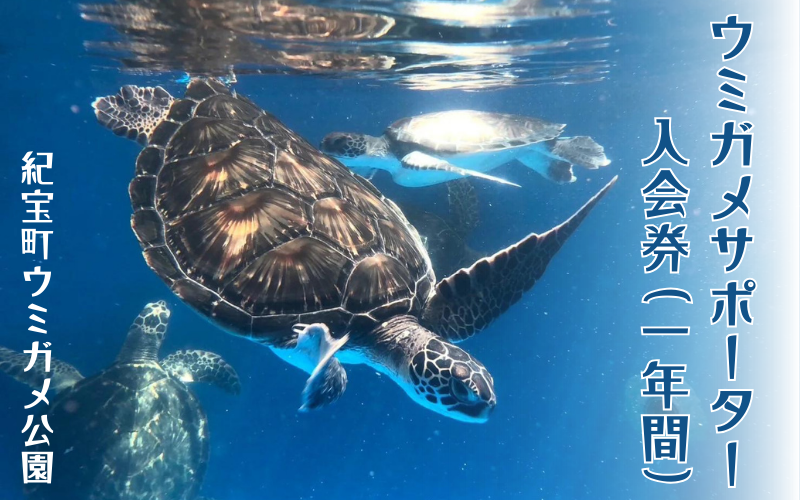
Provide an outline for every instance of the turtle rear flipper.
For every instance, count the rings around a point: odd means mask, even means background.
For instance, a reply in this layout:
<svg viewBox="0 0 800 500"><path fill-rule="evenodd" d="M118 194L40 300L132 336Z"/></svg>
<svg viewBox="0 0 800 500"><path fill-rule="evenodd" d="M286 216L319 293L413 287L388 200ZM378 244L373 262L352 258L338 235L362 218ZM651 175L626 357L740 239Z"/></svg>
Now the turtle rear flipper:
<svg viewBox="0 0 800 500"><path fill-rule="evenodd" d="M297 343L297 348L306 353L312 358L316 357L316 366L307 381L302 394L302 404L299 411L307 411L319 408L335 401L342 395L346 387L347 380L346 373L341 364L334 356L338 350L345 345L349 338L347 335L336 340L332 337L326 325L318 323L309 325L301 324L295 324L294 331L298 334Z"/></svg>
<svg viewBox="0 0 800 500"><path fill-rule="evenodd" d="M50 364L50 371L46 372L45 358L44 354L37 355L35 363L29 370L25 371L31 359L31 355L14 351L0 346L0 371L4 372L18 381L36 389L41 390L45 379L51 378L50 390L60 391L72 386L84 378L76 368L69 364L59 360L51 359Z"/></svg>
<svg viewBox="0 0 800 500"><path fill-rule="evenodd" d="M551 150L551 154L572 164L578 165L588 169L596 169L607 166L612 162L604 154L604 148L588 136L579 136L570 138L560 138L556 140Z"/></svg>
<svg viewBox="0 0 800 500"><path fill-rule="evenodd" d="M92 103L98 121L117 135L126 137L143 145L147 144L151 133L167 114L174 99L168 92L161 87L139 87L132 85L125 85L115 95L98 98Z"/></svg>
<svg viewBox="0 0 800 500"><path fill-rule="evenodd" d="M571 163L550 155L550 154L537 147L532 151L517 158L519 162L538 173L547 179L558 184L565 184L574 182L578 179L573 174Z"/></svg>
<svg viewBox="0 0 800 500"><path fill-rule="evenodd" d="M616 176L568 220L541 235L532 234L515 244L489 257L479 260L470 267L459 271L439 282L426 304L422 317L422 325L452 342L462 341L481 331L521 298L524 292L533 287L543 274L549 262L594 207L616 182Z"/></svg>
<svg viewBox="0 0 800 500"><path fill-rule="evenodd" d="M170 355L160 362L161 366L174 377L185 383L196 382L207 382L231 394L239 395L241 389L241 384L237 373L232 366L225 361L221 356L211 352L199 350L181 350Z"/></svg>

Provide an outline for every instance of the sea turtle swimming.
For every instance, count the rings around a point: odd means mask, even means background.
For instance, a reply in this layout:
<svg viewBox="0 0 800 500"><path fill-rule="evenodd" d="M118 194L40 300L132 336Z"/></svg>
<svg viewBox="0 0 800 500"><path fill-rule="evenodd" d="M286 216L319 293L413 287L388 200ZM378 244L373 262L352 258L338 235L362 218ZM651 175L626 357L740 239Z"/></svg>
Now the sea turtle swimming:
<svg viewBox="0 0 800 500"><path fill-rule="evenodd" d="M366 134L334 132L324 137L320 148L323 152L336 158L361 175L368 175L376 169L388 170L396 183L408 187L429 186L468 175L487 177L485 173L513 160L517 160L555 183L569 183L577 180L572 171L573 164L592 169L610 165L603 148L588 136L560 137L566 125L525 116L469 110L454 110L427 114L400 119L389 126L381 137L373 137Z"/></svg>
<svg viewBox="0 0 800 500"><path fill-rule="evenodd" d="M418 205L406 203L399 204L404 214L412 225L420 233L433 267L438 275L449 275L462 268L467 267L484 255L470 247L466 240L479 223L478 211L478 200L474 188L467 179L458 179L446 183L449 214L445 217L424 209Z"/></svg>
<svg viewBox="0 0 800 500"><path fill-rule="evenodd" d="M32 356L0 347L0 370L40 391L46 378L51 378L49 393L58 392L46 415L54 433L48 451L52 451L55 471L51 484L36 485L28 493L29 498L47 500L199 500L196 496L204 476L208 459L208 426L204 411L186 384L194 381L211 383L230 393L239 394L241 386L235 370L217 354L203 351L177 351L159 362L157 355L166 333L170 314L164 301L146 305L131 326L123 346L114 363L99 374L85 379L74 366L51 358L48 373L43 354L38 356L34 365L26 371Z"/></svg>
<svg viewBox="0 0 800 500"><path fill-rule="evenodd" d="M133 210L132 227L140 242L146 262L180 298L227 331L267 345L283 359L311 374L303 392L303 410L318 407L336 400L345 389L346 377L342 363L364 363L394 379L415 402L444 415L467 422L484 422L496 403L492 378L484 366L456 344L482 330L516 301L540 278L551 258L613 184L613 180L566 222L541 235L535 234L436 283L430 260L418 234L395 205L365 180L306 142L252 102L213 79L191 80L183 98L175 99L162 88L123 87L118 94L94 100L98 121L116 133L146 145L136 160L136 174L129 187Z"/></svg>

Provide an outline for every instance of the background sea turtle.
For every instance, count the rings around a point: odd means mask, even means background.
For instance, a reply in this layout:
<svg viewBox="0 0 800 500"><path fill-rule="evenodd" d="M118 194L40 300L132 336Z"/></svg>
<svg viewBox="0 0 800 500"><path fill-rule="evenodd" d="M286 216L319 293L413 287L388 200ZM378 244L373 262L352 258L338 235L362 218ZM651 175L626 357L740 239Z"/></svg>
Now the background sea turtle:
<svg viewBox="0 0 800 500"><path fill-rule="evenodd" d="M303 394L303 408L312 408L335 401L345 389L346 377L341 363L364 363L391 377L419 404L447 416L469 422L484 422L496 403L492 378L482 364L454 344L479 332L513 304L540 278L548 262L615 181L611 182L566 222L541 235L534 234L436 284L430 261L418 234L394 203L382 196L370 183L314 148L256 105L214 80L193 80L182 99L173 99L163 88L123 87L118 94L97 99L93 104L99 122L118 134L147 144L136 160L136 175L129 188L133 209L132 226L142 246L146 262L178 296L224 329L266 345L285 360L311 374Z"/></svg>
<svg viewBox="0 0 800 500"><path fill-rule="evenodd" d="M479 222L477 193L468 179L458 179L446 183L448 206L448 214L444 217L424 209L418 205L407 203L399 203L403 213L420 234L434 269L438 275L449 275L464 267L467 267L484 255L470 247L467 240L471 233L477 228Z"/></svg>
<svg viewBox="0 0 800 500"><path fill-rule="evenodd" d="M46 378L52 378L48 393L57 392L46 415L54 433L48 450L53 451L54 472L51 484L37 485L28 492L31 499L55 500L195 500L203 479L208 459L208 426L204 411L186 384L193 381L208 382L230 393L239 394L241 386L235 370L217 354L203 351L177 351L159 362L157 354L167 331L170 312L163 301L147 304L132 324L124 344L114 364L95 376L84 378L75 367L55 359L50 360L50 372L46 372L45 355L39 355L34 365L25 372L32 356L0 347L0 370L40 391Z"/></svg>
<svg viewBox="0 0 800 500"><path fill-rule="evenodd" d="M336 158L361 175L368 175L374 168L389 171L396 183L408 187L422 187L449 181L465 175L485 177L485 173L515 159L556 183L568 183L576 180L572 170L573 163L592 170L609 165L603 147L587 136L560 138L565 125L525 116L469 110L454 110L427 114L401 119L389 126L380 138L363 134L336 132L326 135L321 143L321 150Z"/></svg>
<svg viewBox="0 0 800 500"><path fill-rule="evenodd" d="M691 414L691 441L696 444L700 439L705 440L714 427L707 425L707 418L705 409L709 406L697 396L697 391L684 380L677 388L690 391L688 396L672 397L671 402L671 410L664 410L663 405L663 399L659 397L648 397L642 396L642 390L647 389L647 381L641 377L642 371L624 381L623 407L611 414L618 414L619 421L617 425L629 427L629 432L638 431L641 435L642 427L642 415L666 415Z"/></svg>

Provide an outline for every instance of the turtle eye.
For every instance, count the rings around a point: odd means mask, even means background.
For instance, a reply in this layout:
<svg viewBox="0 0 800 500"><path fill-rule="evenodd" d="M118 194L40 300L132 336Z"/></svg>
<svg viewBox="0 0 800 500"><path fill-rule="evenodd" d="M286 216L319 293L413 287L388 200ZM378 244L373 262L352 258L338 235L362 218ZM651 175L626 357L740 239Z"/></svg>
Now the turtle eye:
<svg viewBox="0 0 800 500"><path fill-rule="evenodd" d="M450 382L451 391L458 400L463 403L473 403L477 398L476 394L468 387L465 383L453 378Z"/></svg>

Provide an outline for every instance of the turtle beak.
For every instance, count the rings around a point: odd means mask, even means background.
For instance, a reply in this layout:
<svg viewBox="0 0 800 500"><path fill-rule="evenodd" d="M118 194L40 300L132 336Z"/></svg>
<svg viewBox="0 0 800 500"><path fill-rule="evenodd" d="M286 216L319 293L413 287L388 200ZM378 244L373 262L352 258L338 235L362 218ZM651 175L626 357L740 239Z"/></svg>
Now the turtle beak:
<svg viewBox="0 0 800 500"><path fill-rule="evenodd" d="M483 423L487 422L496 405L495 400L481 404L475 405L460 405L452 409L449 416L457 420L468 423Z"/></svg>
<svg viewBox="0 0 800 500"><path fill-rule="evenodd" d="M481 414L480 418L481 418L483 422L487 421L489 417L493 412L496 406L496 403L492 402L484 408Z"/></svg>

